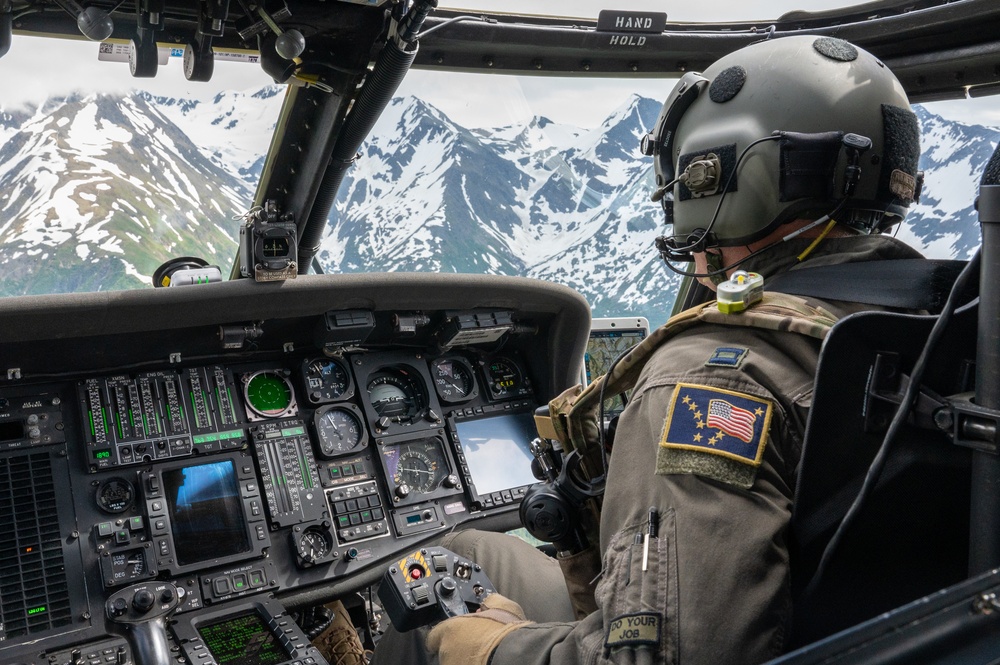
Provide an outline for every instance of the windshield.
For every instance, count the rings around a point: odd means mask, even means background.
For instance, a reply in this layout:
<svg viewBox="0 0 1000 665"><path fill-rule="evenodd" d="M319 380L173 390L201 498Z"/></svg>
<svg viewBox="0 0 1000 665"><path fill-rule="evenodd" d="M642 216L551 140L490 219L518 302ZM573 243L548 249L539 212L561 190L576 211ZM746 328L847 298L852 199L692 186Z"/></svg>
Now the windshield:
<svg viewBox="0 0 1000 665"><path fill-rule="evenodd" d="M651 128L673 80L527 77L413 70L376 125L340 190L317 261L324 272L429 271L519 275L554 281L579 290L592 305L594 316L646 316L654 326L668 317L679 282L653 249L654 238L666 231L661 210L649 200L652 164L638 153L639 137ZM99 44L18 37L0 65L5 84L0 97L0 296L149 287L155 269L167 259L194 255L228 272L236 252L240 216L248 210L285 92L252 63L219 62L211 83L185 82L176 53L155 79L132 79L124 63L97 62ZM933 258L967 258L980 241L974 202L978 179L1000 135L1000 108L995 97L916 106L923 131L924 196L896 233Z"/></svg>

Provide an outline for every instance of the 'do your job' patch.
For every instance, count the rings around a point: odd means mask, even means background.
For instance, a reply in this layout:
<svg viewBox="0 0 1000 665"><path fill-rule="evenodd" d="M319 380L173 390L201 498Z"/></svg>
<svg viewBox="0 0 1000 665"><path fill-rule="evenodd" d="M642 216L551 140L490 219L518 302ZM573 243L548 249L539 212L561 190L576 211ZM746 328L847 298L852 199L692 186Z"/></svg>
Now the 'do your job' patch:
<svg viewBox="0 0 1000 665"><path fill-rule="evenodd" d="M618 616L610 622L605 643L606 648L646 646L659 647L661 636L661 616L654 613L635 613Z"/></svg>

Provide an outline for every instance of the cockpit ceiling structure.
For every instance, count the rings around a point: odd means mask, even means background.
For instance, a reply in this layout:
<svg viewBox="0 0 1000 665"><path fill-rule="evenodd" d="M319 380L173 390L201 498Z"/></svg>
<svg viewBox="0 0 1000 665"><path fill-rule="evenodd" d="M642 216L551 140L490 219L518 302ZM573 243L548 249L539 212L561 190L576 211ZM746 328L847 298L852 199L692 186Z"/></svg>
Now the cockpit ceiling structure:
<svg viewBox="0 0 1000 665"><path fill-rule="evenodd" d="M467 71L493 71L506 74L635 77L665 77L703 69L717 58L755 41L803 33L838 37L860 45L881 58L896 74L914 102L990 95L1000 90L1000 41L996 37L1000 23L1000 5L991 0L918 0L914 1L886 0L826 11L793 11L769 20L726 23L665 23L665 30L650 32L604 31L596 19L534 16L439 9L426 18L414 67ZM196 41L199 32L215 32L212 42L216 49L259 51L266 65L268 42L257 38L269 28L260 11L272 12L283 29L296 29L305 37L306 49L300 58L326 71L361 73L382 47L392 3L312 2L297 0L273 3L221 2L209 3L139 0L138 7L97 0L86 5L110 11L115 25L109 40L126 43L136 35L144 14L156 9L161 21L154 37L159 45L183 46ZM39 34L82 38L75 16L53 1L0 1L0 17L8 6L14 34ZM206 16L213 4L227 11Z"/></svg>

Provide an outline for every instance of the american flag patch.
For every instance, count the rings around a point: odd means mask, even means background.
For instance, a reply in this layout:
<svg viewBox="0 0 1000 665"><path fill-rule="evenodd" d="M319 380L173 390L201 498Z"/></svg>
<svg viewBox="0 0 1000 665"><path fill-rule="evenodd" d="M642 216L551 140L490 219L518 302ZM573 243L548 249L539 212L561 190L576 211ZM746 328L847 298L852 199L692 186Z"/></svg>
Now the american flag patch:
<svg viewBox="0 0 1000 665"><path fill-rule="evenodd" d="M678 384L673 393L660 445L665 448L689 450L718 455L757 467L761 462L773 409L770 401L742 393L701 385Z"/></svg>

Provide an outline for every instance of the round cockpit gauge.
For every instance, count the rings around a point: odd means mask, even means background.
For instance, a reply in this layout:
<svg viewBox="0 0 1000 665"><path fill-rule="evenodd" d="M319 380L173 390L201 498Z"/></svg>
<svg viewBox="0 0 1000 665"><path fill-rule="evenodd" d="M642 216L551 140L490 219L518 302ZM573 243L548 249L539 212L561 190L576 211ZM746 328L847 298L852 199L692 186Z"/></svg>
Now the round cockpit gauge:
<svg viewBox="0 0 1000 665"><path fill-rule="evenodd" d="M326 558L331 552L333 545L332 537L328 529L314 525L307 528L298 536L295 545L297 557L305 565L311 565Z"/></svg>
<svg viewBox="0 0 1000 665"><path fill-rule="evenodd" d="M257 415L266 418L282 417L291 413L294 402L294 394L291 384L284 375L275 371L268 370L256 372L246 377L244 381L244 394L248 407Z"/></svg>
<svg viewBox="0 0 1000 665"><path fill-rule="evenodd" d="M129 509L133 504L135 496L135 491L133 486L129 481L119 477L114 477L104 481L99 485L96 495L97 502L100 509L108 513L120 513Z"/></svg>
<svg viewBox="0 0 1000 665"><path fill-rule="evenodd" d="M351 396L353 392L349 373L340 360L326 358L305 361L303 370L309 401L315 404L329 402Z"/></svg>
<svg viewBox="0 0 1000 665"><path fill-rule="evenodd" d="M110 577L116 585L129 583L150 577L146 560L145 552L141 549L135 549L124 551L115 551L110 556Z"/></svg>
<svg viewBox="0 0 1000 665"><path fill-rule="evenodd" d="M520 370L514 362L506 358L495 358L486 364L486 373L490 394L494 399L513 396L521 393L523 378Z"/></svg>
<svg viewBox="0 0 1000 665"><path fill-rule="evenodd" d="M314 425L316 430L318 443L318 455L325 459L351 452L367 444L367 436L360 411L352 404L323 406L314 413Z"/></svg>
<svg viewBox="0 0 1000 665"><path fill-rule="evenodd" d="M439 397L445 402L454 403L464 402L475 396L477 392L473 369L467 361L459 357L445 357L433 361L430 366L431 374L435 389Z"/></svg>
<svg viewBox="0 0 1000 665"><path fill-rule="evenodd" d="M427 494L438 488L449 476L450 472L441 441L435 437L385 447L382 452L387 474L394 486L394 493L397 498L412 497L421 494Z"/></svg>
<svg viewBox="0 0 1000 665"><path fill-rule="evenodd" d="M380 420L385 417L390 422L405 424L412 422L422 415L427 406L427 397L420 375L410 368L402 366L381 369L370 375L367 388L369 402Z"/></svg>

